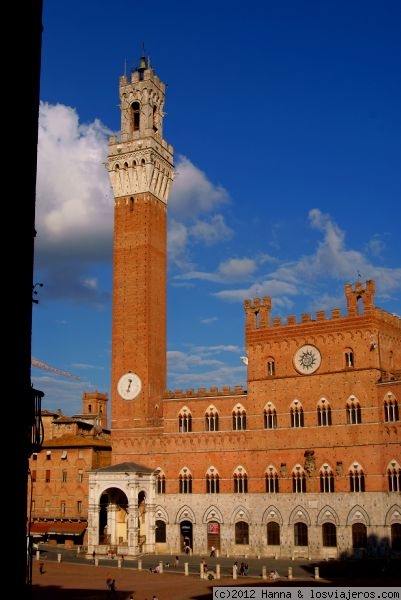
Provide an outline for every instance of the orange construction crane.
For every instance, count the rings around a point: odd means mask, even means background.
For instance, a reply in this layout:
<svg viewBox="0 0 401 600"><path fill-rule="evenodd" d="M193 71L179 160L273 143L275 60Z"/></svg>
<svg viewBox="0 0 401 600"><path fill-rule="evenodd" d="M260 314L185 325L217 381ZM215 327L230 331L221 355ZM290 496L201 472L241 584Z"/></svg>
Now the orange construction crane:
<svg viewBox="0 0 401 600"><path fill-rule="evenodd" d="M60 375L78 380L80 380L80 377L63 370L53 367L47 364L32 357L31 360L31 365L37 368Z"/></svg>

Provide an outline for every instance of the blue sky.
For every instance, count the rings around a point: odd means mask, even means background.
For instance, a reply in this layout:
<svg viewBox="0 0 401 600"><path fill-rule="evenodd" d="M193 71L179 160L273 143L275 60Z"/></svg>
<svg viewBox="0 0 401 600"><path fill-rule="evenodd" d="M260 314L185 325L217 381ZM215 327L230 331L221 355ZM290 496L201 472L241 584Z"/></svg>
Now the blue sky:
<svg viewBox="0 0 401 600"><path fill-rule="evenodd" d="M344 283L375 279L375 304L392 313L401 314L401 5L399 1L307 0L228 2L203 0L142 3L98 0L44 0L36 213L35 276L38 304L33 304L32 357L79 379L32 367L32 384L45 393L43 408L73 414L81 410L83 391L110 392L113 199L105 165L108 136L120 130L119 76L137 66L144 47L158 76L167 84L163 137L174 146L176 175L168 203L168 390L245 384L243 300L270 295L273 316L300 315L305 312L344 307Z"/></svg>

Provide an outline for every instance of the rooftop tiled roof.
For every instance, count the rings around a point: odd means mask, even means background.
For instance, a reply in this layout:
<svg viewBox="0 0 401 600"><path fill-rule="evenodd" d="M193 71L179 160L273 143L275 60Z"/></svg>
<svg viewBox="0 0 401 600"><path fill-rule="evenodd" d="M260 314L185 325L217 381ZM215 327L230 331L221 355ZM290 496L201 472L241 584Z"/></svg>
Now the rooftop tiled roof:
<svg viewBox="0 0 401 600"><path fill-rule="evenodd" d="M44 441L42 445L42 449L57 448L86 447L94 447L98 448L111 449L111 438L102 438L90 436L74 435L63 435L63 436Z"/></svg>
<svg viewBox="0 0 401 600"><path fill-rule="evenodd" d="M34 522L30 524L29 533L34 536L50 534L49 535L55 534L62 535L81 535L87 527L87 521L56 521L50 520L48 521Z"/></svg>

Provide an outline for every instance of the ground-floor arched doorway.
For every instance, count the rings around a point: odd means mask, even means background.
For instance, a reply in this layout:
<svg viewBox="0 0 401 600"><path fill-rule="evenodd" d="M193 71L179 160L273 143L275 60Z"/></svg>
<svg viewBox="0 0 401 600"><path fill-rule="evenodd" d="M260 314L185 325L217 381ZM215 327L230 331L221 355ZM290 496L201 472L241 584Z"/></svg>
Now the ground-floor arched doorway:
<svg viewBox="0 0 401 600"><path fill-rule="evenodd" d="M209 552L213 548L218 551L220 551L220 524L216 521L212 521L207 523L207 546Z"/></svg>
<svg viewBox="0 0 401 600"><path fill-rule="evenodd" d="M180 538L182 550L186 553L190 553L193 548L193 527L191 521L185 520L180 523Z"/></svg>
<svg viewBox="0 0 401 600"><path fill-rule="evenodd" d="M89 504L88 553L92 555L135 556L141 553L154 553L156 548L155 534L156 530L155 519L155 478L153 470L135 463L123 463L92 471L89 476L90 483Z"/></svg>

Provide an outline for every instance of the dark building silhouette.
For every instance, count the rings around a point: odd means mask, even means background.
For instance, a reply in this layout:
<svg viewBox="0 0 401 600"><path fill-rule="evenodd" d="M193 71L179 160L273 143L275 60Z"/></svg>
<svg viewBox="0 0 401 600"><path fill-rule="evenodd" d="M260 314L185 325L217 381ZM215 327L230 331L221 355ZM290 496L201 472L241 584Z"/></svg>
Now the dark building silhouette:
<svg viewBox="0 0 401 600"><path fill-rule="evenodd" d="M4 283L3 298L6 302L6 320L11 316L11 326L6 327L6 368L4 372L9 391L4 400L9 408L18 410L18 426L14 428L13 451L9 452L5 462L9 476L5 480L7 484L7 498L11 503L8 515L12 544L9 552L12 564L10 585L15 596L30 597L30 567L28 559L26 531L27 509L28 460L32 449L32 430L35 412L35 395L31 387L31 347L35 214L35 199L37 164L38 118L39 106L43 0L31 0L22 7L16 4L11 7L11 22L16 24L19 64L14 60L9 61L8 80L12 96L6 121L13 124L13 130L4 136L11 141L12 154L7 166L8 175L15 184L15 193L8 199L6 212L11 211L12 237L12 254Z"/></svg>

